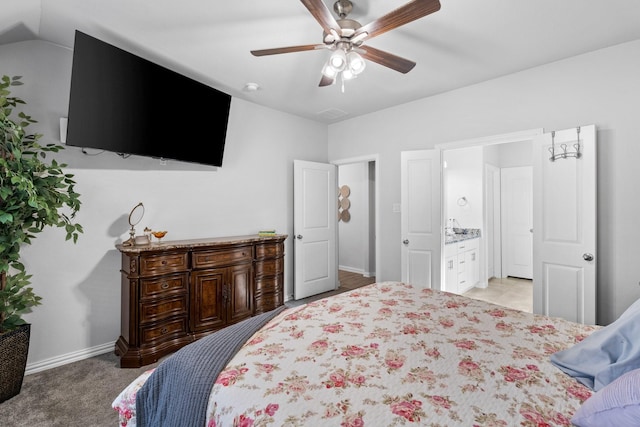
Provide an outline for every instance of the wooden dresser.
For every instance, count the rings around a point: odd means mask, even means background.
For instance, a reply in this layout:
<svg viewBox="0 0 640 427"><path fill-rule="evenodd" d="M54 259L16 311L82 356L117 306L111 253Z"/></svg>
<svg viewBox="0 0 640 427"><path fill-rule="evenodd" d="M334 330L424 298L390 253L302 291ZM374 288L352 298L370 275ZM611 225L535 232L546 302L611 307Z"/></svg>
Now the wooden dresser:
<svg viewBox="0 0 640 427"><path fill-rule="evenodd" d="M115 352L120 358L120 367L138 367L155 362L163 356L214 331L257 314L275 309L284 303L284 241L288 235L263 237L256 235L173 241L130 246L116 245L122 256L121 281L121 334L115 345Z"/></svg>

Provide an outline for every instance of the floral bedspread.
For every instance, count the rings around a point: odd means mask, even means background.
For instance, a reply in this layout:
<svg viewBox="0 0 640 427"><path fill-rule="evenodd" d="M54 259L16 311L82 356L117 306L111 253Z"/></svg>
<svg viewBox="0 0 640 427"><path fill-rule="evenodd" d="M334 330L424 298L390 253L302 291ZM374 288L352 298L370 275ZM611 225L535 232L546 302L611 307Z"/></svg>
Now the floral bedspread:
<svg viewBox="0 0 640 427"><path fill-rule="evenodd" d="M593 392L549 363L550 354L573 345L598 327L513 310L446 292L420 289L398 282L381 282L284 311L250 339L223 370L213 386L207 409L207 427L236 426L403 426L407 425L446 426L571 426L570 417ZM143 374L112 403L119 412L122 426L135 427L135 392L148 374Z"/></svg>

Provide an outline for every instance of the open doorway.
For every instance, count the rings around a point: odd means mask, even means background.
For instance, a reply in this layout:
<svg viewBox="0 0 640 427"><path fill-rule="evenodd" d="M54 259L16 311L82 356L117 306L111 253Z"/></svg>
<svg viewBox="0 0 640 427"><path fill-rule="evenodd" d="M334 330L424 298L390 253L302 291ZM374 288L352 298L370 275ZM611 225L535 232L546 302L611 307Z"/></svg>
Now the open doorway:
<svg viewBox="0 0 640 427"><path fill-rule="evenodd" d="M351 288L356 288L376 281L377 257L376 239L377 219L377 164L375 156L366 158L352 159L334 162L338 167L338 237L338 276L340 287Z"/></svg>
<svg viewBox="0 0 640 427"><path fill-rule="evenodd" d="M479 246L479 276L473 284L465 287L463 294L505 306L531 312L533 308L533 288L531 272L533 261L532 228L532 182L529 178L533 160L531 139L507 138L507 140L485 140L458 145L454 148L442 147L443 185L442 197L443 217L447 222L453 222L458 229L477 233L481 236ZM443 242L446 254L452 239L444 233ZM443 283L447 286L453 282L445 277Z"/></svg>

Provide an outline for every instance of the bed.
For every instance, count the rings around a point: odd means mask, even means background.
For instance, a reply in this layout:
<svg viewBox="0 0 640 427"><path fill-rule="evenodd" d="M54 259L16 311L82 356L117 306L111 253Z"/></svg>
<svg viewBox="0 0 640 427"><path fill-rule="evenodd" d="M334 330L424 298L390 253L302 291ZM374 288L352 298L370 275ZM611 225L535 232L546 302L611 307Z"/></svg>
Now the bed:
<svg viewBox="0 0 640 427"><path fill-rule="evenodd" d="M404 426L408 425L445 426L571 426L574 415L597 391L550 361L552 355L571 350L604 328L514 310L447 292L417 288L401 282L380 282L310 303L265 314L235 345L216 344L216 333L185 347L132 382L111 404L119 415L120 426L130 427L151 425L262 426ZM224 347L231 347L230 353L215 363L201 360ZM163 374L172 378L168 380L158 373L166 366ZM173 383L181 381L176 389L171 388ZM227 335L241 336L236 330Z"/></svg>

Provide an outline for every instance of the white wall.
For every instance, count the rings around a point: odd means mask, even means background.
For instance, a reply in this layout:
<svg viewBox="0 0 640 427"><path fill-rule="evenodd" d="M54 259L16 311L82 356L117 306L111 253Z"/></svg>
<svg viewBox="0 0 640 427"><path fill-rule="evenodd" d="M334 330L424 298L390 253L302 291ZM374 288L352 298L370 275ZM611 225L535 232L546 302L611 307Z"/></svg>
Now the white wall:
<svg viewBox="0 0 640 427"><path fill-rule="evenodd" d="M365 251L369 249L364 245L369 243L366 238L369 210L368 201L368 163L364 162L342 165L338 166L338 186L348 185L351 191L348 197L351 205L349 209L350 217L349 222L338 221L339 246L339 268L344 270L363 274L369 268L365 266Z"/></svg>
<svg viewBox="0 0 640 427"><path fill-rule="evenodd" d="M112 349L120 330L120 256L113 245L128 237L127 213L141 200L147 210L140 226L168 230L167 239L179 239L252 234L265 227L273 227L280 233L293 234L293 159L327 162L327 126L233 98L223 166L218 168L168 161L168 166L160 166L159 161L135 156L125 159L109 153L92 156L83 155L78 148L69 147L55 157L69 164L68 171L74 173L82 203L77 219L85 231L76 245L65 241L63 230L47 228L22 254L27 270L33 274L34 291L43 297L43 304L26 317L33 326L27 371L32 372ZM42 142L57 142L59 137L59 118L66 116L71 73L72 51L39 40L0 46L1 74L22 75L25 84L12 92L27 101L27 111L40 122L30 128L44 134ZM292 239L288 238L285 245L285 295L293 294Z"/></svg>
<svg viewBox="0 0 640 427"><path fill-rule="evenodd" d="M610 323L640 295L640 265L635 242L640 240L638 221L640 202L636 186L640 178L637 162L640 157L639 131L637 118L640 88L640 41L634 41L561 61L464 88L334 124L329 127L329 159L347 158L378 153L380 157L379 174L381 235L379 235L382 265L377 266L377 280L396 280L400 278L400 214L392 211L393 204L400 202L400 152L404 150L427 149L439 144L538 128L550 131L592 124L597 125L598 151L598 323ZM360 135L355 141L348 137L354 134Z"/></svg>
<svg viewBox="0 0 640 427"><path fill-rule="evenodd" d="M490 164L500 168L507 167L532 166L532 158L533 144L529 141L523 141L485 146L483 151L485 164Z"/></svg>
<svg viewBox="0 0 640 427"><path fill-rule="evenodd" d="M470 228L483 229L483 219L484 204L483 195L483 148L479 146L443 151L443 159L448 165L443 171L444 218L449 219L454 219L458 222L454 226L464 228Z"/></svg>

